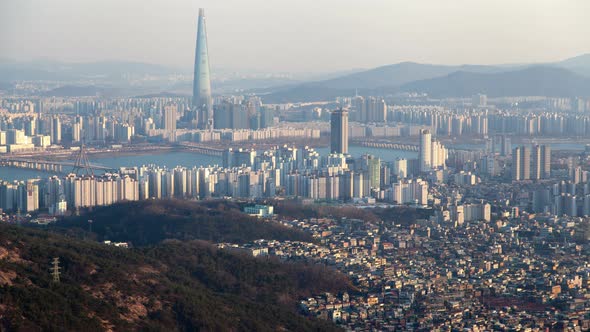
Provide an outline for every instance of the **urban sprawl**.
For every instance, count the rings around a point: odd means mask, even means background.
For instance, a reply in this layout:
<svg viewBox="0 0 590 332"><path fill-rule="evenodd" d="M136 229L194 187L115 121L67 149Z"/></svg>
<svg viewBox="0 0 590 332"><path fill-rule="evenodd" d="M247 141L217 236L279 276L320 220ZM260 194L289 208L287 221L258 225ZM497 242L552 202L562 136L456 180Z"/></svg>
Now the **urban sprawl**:
<svg viewBox="0 0 590 332"><path fill-rule="evenodd" d="M337 294L323 293L299 300L301 313L334 322L347 330L590 331L590 144L590 99L535 96L489 98L482 93L468 98L433 98L425 94L404 92L385 96L350 95L323 102L264 104L264 95L212 95L203 12L199 19L192 97L173 96L115 97L49 97L43 94L56 86L55 82L19 82L9 94L0 94L0 179L12 170L30 169L47 176L0 182L1 221L17 223L44 222L119 202L158 199L208 200L217 199L247 201L246 213L312 234L316 243L260 240L244 245L219 242L218 247L257 256L276 256L286 261L302 260L326 264L347 275L359 292ZM416 220L396 220L392 223L346 217L307 218L299 220L273 213L273 204L281 200L301 205L320 204L336 208L412 210L419 216ZM183 151L219 159L216 165L180 165L172 167L151 163L113 168L95 163L94 154L149 154L164 151ZM405 157L386 158L375 151L403 151ZM367 148L367 153L351 153L351 147Z"/></svg>

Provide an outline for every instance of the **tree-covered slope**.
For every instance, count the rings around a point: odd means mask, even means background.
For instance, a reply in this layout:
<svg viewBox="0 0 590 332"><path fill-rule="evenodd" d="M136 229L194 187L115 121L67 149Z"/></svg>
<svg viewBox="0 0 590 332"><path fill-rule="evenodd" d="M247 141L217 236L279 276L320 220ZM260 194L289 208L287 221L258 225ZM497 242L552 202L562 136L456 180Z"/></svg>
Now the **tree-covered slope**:
<svg viewBox="0 0 590 332"><path fill-rule="evenodd" d="M284 263L270 259L260 259L232 254L215 248L206 242L169 240L150 247L127 249L108 246L99 243L75 239L46 231L0 224L0 331L79 331L124 330L211 331L215 330L234 331L306 331L333 330L334 326L326 322L311 320L298 314L296 308L297 299L326 291L336 293L349 289L350 285L346 277L322 266ZM53 282L49 270L52 257L60 257L61 279L59 283Z"/></svg>
<svg viewBox="0 0 590 332"><path fill-rule="evenodd" d="M196 239L217 242L245 243L258 239L291 240L311 242L313 238L308 234L301 231L285 227L277 223L263 221L240 212L240 207L234 203L221 201L203 202L194 202L178 200L149 200L145 201L122 203L96 209L79 217L68 218L58 223L56 227L68 229L70 232L91 230L87 220L92 220L92 231L99 241L105 240L129 242L135 246L153 245L167 239L192 240Z"/></svg>

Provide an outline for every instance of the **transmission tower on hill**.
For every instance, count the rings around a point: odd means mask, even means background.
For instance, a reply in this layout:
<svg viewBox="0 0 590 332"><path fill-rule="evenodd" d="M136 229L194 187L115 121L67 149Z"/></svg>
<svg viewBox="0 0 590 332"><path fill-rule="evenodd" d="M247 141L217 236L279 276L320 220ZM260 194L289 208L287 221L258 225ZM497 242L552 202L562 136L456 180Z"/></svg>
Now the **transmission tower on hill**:
<svg viewBox="0 0 590 332"><path fill-rule="evenodd" d="M75 162L72 172L77 175L81 175L94 176L94 173L87 156L84 143L82 143L78 152L76 153Z"/></svg>
<svg viewBox="0 0 590 332"><path fill-rule="evenodd" d="M54 257L51 263L51 269L50 267L52 278L53 276L53 282L58 283L60 282L60 277L61 271L60 273L59 259L58 257Z"/></svg>

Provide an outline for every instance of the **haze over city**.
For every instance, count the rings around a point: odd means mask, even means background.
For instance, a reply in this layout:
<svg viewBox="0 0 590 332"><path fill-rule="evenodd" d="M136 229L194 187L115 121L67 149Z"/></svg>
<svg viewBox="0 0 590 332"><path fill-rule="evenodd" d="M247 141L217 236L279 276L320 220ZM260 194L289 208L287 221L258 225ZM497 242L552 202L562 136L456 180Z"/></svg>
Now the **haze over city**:
<svg viewBox="0 0 590 332"><path fill-rule="evenodd" d="M590 332L590 96L589 1L309 1L121 1L1 1L0 7L0 331L480 331Z"/></svg>
<svg viewBox="0 0 590 332"><path fill-rule="evenodd" d="M584 0L566 1L533 0L517 1L506 0L400 1L380 0L358 1L270 1L208 0L200 1L178 0L165 1L115 0L93 1L58 0L12 0L0 2L0 57L18 60L35 59L50 59L68 62L89 62L109 60L135 61L187 68L192 66L193 39L196 32L195 16L199 7L205 7L209 18L210 49L213 67L245 71L286 72L325 72L374 67L406 61L439 64L487 64L552 62L590 52L588 42L590 2Z"/></svg>

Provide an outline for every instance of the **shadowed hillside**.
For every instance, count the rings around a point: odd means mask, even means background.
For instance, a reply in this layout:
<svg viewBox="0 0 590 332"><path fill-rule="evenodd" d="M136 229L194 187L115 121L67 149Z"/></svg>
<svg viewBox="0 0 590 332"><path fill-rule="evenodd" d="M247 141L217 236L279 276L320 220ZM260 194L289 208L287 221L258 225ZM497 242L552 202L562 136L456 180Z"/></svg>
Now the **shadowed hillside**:
<svg viewBox="0 0 590 332"><path fill-rule="evenodd" d="M131 242L135 246L154 245L166 239L193 240L197 239L215 242L245 243L258 239L292 240L312 242L312 238L309 234L274 223L259 220L242 213L239 206L233 203L220 201L206 202L193 202L178 200L149 200L145 201L122 203L95 209L91 212L79 217L69 218L59 222L57 226L61 231L65 228L68 233L81 233L90 229L87 220L93 220L92 229L95 237L101 241L105 240Z"/></svg>
<svg viewBox="0 0 590 332"><path fill-rule="evenodd" d="M95 242L76 240L48 232L0 224L0 331L98 331L105 330L126 331L130 330L157 331L222 331L323 331L336 329L328 322L312 320L296 313L296 303L299 298L326 291L337 293L350 288L348 280L342 275L319 265L287 264L270 259L260 259L232 254L212 247L207 243L195 241L183 242L171 240L146 249L125 249L103 245ZM60 257L61 282L53 282L49 272L50 262L53 257Z"/></svg>

